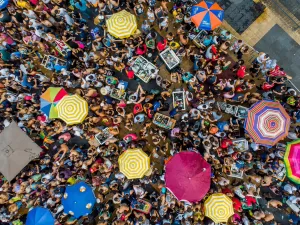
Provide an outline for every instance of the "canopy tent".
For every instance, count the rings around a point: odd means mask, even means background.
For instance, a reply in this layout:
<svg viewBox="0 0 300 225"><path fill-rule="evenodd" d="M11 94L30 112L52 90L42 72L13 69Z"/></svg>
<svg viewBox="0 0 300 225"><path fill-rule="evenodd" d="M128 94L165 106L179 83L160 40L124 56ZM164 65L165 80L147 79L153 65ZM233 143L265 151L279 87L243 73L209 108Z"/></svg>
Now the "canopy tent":
<svg viewBox="0 0 300 225"><path fill-rule="evenodd" d="M0 171L5 177L9 181L11 181L29 162L35 158L39 157L39 154L42 150L37 144L32 141L22 129L18 127L17 123L13 121L13 122L0 133Z"/></svg>

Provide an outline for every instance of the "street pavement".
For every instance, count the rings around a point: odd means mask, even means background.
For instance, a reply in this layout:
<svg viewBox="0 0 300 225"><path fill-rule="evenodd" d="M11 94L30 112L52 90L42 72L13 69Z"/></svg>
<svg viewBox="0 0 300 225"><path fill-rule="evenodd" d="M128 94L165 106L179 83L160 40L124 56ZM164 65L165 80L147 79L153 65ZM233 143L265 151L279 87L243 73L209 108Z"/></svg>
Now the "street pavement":
<svg viewBox="0 0 300 225"><path fill-rule="evenodd" d="M275 25L254 47L256 50L260 51L265 52L270 55L271 58L278 60L278 64L283 67L287 74L293 77L292 82L299 90L300 88L300 77L299 73L300 69L300 48L299 44L290 37L279 25Z"/></svg>
<svg viewBox="0 0 300 225"><path fill-rule="evenodd" d="M224 9L225 13L225 19L235 30L237 32L240 34L244 32L263 12L264 11L264 7L261 3L256 3L252 0L214 0Z"/></svg>

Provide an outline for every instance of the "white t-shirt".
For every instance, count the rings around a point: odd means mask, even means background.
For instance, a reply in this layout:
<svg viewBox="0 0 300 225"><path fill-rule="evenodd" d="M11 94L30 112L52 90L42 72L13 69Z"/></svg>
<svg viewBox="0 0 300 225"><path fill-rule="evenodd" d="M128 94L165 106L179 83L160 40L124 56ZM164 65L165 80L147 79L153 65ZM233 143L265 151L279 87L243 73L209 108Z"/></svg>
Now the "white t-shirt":
<svg viewBox="0 0 300 225"><path fill-rule="evenodd" d="M38 18L36 14L35 15L34 11L30 10L28 10L28 13L23 12L23 14L27 16L28 18L33 19L37 19Z"/></svg>
<svg viewBox="0 0 300 225"><path fill-rule="evenodd" d="M296 187L289 184L287 184L284 186L284 190L290 194L294 193L293 192L297 190L297 188Z"/></svg>
<svg viewBox="0 0 300 225"><path fill-rule="evenodd" d="M30 19L29 22L33 23L32 24L28 26L31 27L32 27L36 29L39 25L40 26L42 25L34 19Z"/></svg>
<svg viewBox="0 0 300 225"><path fill-rule="evenodd" d="M265 55L267 54L264 53L259 56L257 58L258 63L262 63L266 61L266 60L269 58L265 59Z"/></svg>
<svg viewBox="0 0 300 225"><path fill-rule="evenodd" d="M9 69L8 68L4 68L0 70L0 74L3 76L7 76L9 73Z"/></svg>

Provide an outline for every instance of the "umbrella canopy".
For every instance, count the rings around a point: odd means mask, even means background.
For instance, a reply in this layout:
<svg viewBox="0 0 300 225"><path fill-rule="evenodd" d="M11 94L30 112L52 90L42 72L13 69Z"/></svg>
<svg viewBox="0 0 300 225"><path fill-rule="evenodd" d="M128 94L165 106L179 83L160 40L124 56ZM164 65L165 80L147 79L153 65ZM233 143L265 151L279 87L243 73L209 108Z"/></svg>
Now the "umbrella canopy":
<svg viewBox="0 0 300 225"><path fill-rule="evenodd" d="M191 21L200 29L209 30L213 30L222 24L222 23L224 16L224 12L222 8L216 3L202 1L196 5L192 7L191 12Z"/></svg>
<svg viewBox="0 0 300 225"><path fill-rule="evenodd" d="M89 185L82 181L80 181L80 182L70 186L67 186L63 197L61 201L64 207L64 212L73 216L76 218L90 214L96 201L93 190L92 189Z"/></svg>
<svg viewBox="0 0 300 225"><path fill-rule="evenodd" d="M279 141L285 138L288 134L290 123L290 118L286 111L278 102L268 101L263 100L256 103L249 109L247 118L245 122L245 129L253 139L255 143L273 146Z"/></svg>
<svg viewBox="0 0 300 225"><path fill-rule="evenodd" d="M115 38L119 38L121 39L130 37L136 30L137 28L137 24L136 17L132 14L126 11L127 10L123 10L119 12L114 14L107 20L106 21L106 25L109 33L115 37Z"/></svg>
<svg viewBox="0 0 300 225"><path fill-rule="evenodd" d="M0 9L2 9L6 8L9 3L9 0L1 0L0 3Z"/></svg>
<svg viewBox="0 0 300 225"><path fill-rule="evenodd" d="M69 96L69 95L64 97L57 105L58 117L64 121L69 125L77 124L82 123L88 114L88 104L83 98L76 94L76 95Z"/></svg>
<svg viewBox="0 0 300 225"><path fill-rule="evenodd" d="M26 225L54 225L54 221L55 223L53 216L49 210L45 208L40 207L36 207L29 211L29 212L27 216L26 223Z"/></svg>
<svg viewBox="0 0 300 225"><path fill-rule="evenodd" d="M147 154L140 149L129 149L127 150L121 154L118 160L120 171L129 179L136 179L141 178L147 173L150 168L150 159Z"/></svg>
<svg viewBox="0 0 300 225"><path fill-rule="evenodd" d="M234 213L232 200L227 196L226 195L221 193L210 195L204 204L205 210L205 216L209 217L211 219L216 223L227 222L230 216L232 216Z"/></svg>
<svg viewBox="0 0 300 225"><path fill-rule="evenodd" d="M17 123L13 121L13 122L0 133L0 171L5 177L9 182L32 160L39 157L40 153L42 150L38 145L31 140L23 130L18 127Z"/></svg>
<svg viewBox="0 0 300 225"><path fill-rule="evenodd" d="M287 144L286 150L284 158L284 162L286 167L287 175L288 178L294 182L298 184L300 184L300 139L299 139L297 140L296 140Z"/></svg>
<svg viewBox="0 0 300 225"><path fill-rule="evenodd" d="M41 104L41 111L50 118L56 118L58 117L58 113L56 107L57 104L62 98L68 94L63 88L57 87L50 87L40 96Z"/></svg>
<svg viewBox="0 0 300 225"><path fill-rule="evenodd" d="M178 200L193 202L199 201L205 196L208 191L210 187L210 183L211 169L210 165L205 161L199 153L193 152L181 152L177 154L167 163L166 168L165 181L166 179L166 187L176 196Z"/></svg>

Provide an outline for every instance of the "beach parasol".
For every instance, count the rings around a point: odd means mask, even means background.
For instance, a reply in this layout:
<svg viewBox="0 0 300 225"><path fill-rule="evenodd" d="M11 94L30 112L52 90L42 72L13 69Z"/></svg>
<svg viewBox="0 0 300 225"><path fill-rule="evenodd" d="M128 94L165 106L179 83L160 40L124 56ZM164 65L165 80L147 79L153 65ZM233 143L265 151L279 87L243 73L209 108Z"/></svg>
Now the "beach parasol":
<svg viewBox="0 0 300 225"><path fill-rule="evenodd" d="M1 0L0 3L0 10L4 9L5 8L6 8L9 3L9 0Z"/></svg>
<svg viewBox="0 0 300 225"><path fill-rule="evenodd" d="M58 103L56 107L58 112L58 118L62 119L64 121L69 125L77 124L82 123L88 114L88 104L83 98L76 94L71 96L66 96Z"/></svg>
<svg viewBox="0 0 300 225"><path fill-rule="evenodd" d="M149 171L150 167L150 159L147 154L140 149L129 149L127 150L121 154L118 160L120 171L129 179L136 179L141 178Z"/></svg>
<svg viewBox="0 0 300 225"><path fill-rule="evenodd" d="M40 97L41 111L50 118L57 118L57 111L56 106L59 101L66 95L68 94L63 88L57 87L49 87Z"/></svg>
<svg viewBox="0 0 300 225"><path fill-rule="evenodd" d="M27 134L27 133L22 130L15 121L12 121L9 126L4 128L0 134L0 172L9 182L15 178L17 174L21 172L25 166L29 164L32 160L39 157L42 150Z"/></svg>
<svg viewBox="0 0 300 225"><path fill-rule="evenodd" d="M120 38L121 39L130 37L137 29L137 24L136 17L132 14L126 11L127 10L123 10L119 12L114 14L107 20L106 21L106 25L109 33L116 38Z"/></svg>
<svg viewBox="0 0 300 225"><path fill-rule="evenodd" d="M263 100L256 103L249 109L247 118L245 122L245 128L254 141L254 142L258 144L262 144L272 146L276 144L279 141L283 139L287 136L289 130L290 122L290 117L282 106L279 102L267 101Z"/></svg>
<svg viewBox="0 0 300 225"><path fill-rule="evenodd" d="M191 20L199 29L208 30L213 30L221 25L224 17L224 10L217 4L219 3L215 3L204 1L202 1L196 5L192 7L191 12Z"/></svg>
<svg viewBox="0 0 300 225"><path fill-rule="evenodd" d="M216 223L227 222L230 216L232 216L234 213L232 200L226 195L221 193L216 193L208 197L204 204L205 210L205 216L209 217L211 219Z"/></svg>
<svg viewBox="0 0 300 225"><path fill-rule="evenodd" d="M29 211L29 212L27 216L26 223L26 225L54 225L54 221L55 223L53 216L49 210L45 208L40 207L36 207Z"/></svg>
<svg viewBox="0 0 300 225"><path fill-rule="evenodd" d="M92 189L89 185L82 181L79 182L73 185L69 186L66 187L66 190L61 200L64 207L64 212L73 216L76 218L78 218L82 216L85 216L91 213L94 205L96 201L93 190Z"/></svg>
<svg viewBox="0 0 300 225"><path fill-rule="evenodd" d="M166 165L166 175L165 173L166 186L176 197L178 200L192 202L196 202L201 200L205 196L208 191L210 187L210 183L211 169L210 165L205 161L199 153L193 152L180 152L173 157Z"/></svg>
<svg viewBox="0 0 300 225"><path fill-rule="evenodd" d="M294 182L298 184L300 184L300 139L296 140L287 144L286 150L284 158L284 162L286 167L287 177Z"/></svg>

